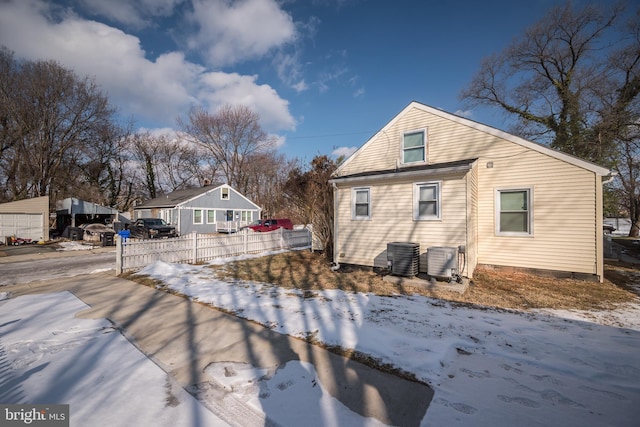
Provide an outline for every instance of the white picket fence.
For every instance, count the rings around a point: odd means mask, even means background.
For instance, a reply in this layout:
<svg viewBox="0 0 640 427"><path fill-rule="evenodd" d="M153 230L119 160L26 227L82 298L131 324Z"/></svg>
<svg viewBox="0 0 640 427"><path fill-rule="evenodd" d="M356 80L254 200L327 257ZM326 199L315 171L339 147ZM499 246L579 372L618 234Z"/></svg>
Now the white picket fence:
<svg viewBox="0 0 640 427"><path fill-rule="evenodd" d="M121 274L126 271L138 270L154 262L159 260L171 263L196 263L209 261L218 258L263 252L271 250L290 248L311 247L312 237L310 231L306 229L296 230L285 230L281 228L272 232L258 233L246 229L238 233L227 235L199 234L195 233L170 239L126 239L116 236L116 274Z"/></svg>

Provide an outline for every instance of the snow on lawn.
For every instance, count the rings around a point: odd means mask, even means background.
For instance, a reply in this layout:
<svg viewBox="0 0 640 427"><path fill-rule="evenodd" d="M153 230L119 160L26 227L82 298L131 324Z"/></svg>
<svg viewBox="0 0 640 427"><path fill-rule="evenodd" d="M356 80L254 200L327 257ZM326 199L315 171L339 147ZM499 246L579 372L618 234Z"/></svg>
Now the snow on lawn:
<svg viewBox="0 0 640 427"><path fill-rule="evenodd" d="M86 251L95 249L97 247L101 247L98 245L84 244L80 241L62 241L56 244L60 247L56 251Z"/></svg>
<svg viewBox="0 0 640 427"><path fill-rule="evenodd" d="M229 283L216 278L214 272L208 267L157 262L138 272L162 281L173 290L205 303L231 311L283 333L301 337L311 334L325 343L355 349L410 372L434 387L435 396L422 422L422 426L462 425L523 426L618 426L635 425L640 415L640 303L629 304L613 312L541 312L527 313L494 309L470 308L420 296L401 296L387 297L330 290L313 292L313 297L300 291L280 288L269 284L246 282Z"/></svg>
<svg viewBox="0 0 640 427"><path fill-rule="evenodd" d="M73 315L89 307L68 292L41 295L29 295L11 299L5 294L0 302L0 397L1 403L24 404L70 404L70 426L102 425L107 426L223 426L227 425L178 385L174 384L168 375L138 350L106 320L76 319Z"/></svg>

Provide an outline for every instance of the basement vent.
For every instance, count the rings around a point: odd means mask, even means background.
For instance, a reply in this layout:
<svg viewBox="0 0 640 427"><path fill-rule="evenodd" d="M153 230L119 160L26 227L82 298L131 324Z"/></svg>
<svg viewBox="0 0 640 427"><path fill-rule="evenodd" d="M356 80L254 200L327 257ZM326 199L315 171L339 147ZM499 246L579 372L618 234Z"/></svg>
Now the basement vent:
<svg viewBox="0 0 640 427"><path fill-rule="evenodd" d="M458 273L458 253L456 247L429 247L427 253L427 274L432 277L449 278Z"/></svg>
<svg viewBox="0 0 640 427"><path fill-rule="evenodd" d="M410 277L417 276L419 269L419 252L420 254L419 244L408 242L393 242L387 244L387 259L392 275Z"/></svg>

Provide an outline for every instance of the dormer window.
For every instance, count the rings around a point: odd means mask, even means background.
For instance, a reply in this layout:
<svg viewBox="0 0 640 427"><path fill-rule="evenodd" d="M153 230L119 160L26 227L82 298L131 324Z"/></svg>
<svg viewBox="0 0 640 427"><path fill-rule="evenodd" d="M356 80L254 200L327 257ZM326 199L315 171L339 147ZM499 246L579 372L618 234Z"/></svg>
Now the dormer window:
<svg viewBox="0 0 640 427"><path fill-rule="evenodd" d="M402 164L418 163L422 163L426 162L426 134L425 130L420 130L408 132L403 134L402 151Z"/></svg>

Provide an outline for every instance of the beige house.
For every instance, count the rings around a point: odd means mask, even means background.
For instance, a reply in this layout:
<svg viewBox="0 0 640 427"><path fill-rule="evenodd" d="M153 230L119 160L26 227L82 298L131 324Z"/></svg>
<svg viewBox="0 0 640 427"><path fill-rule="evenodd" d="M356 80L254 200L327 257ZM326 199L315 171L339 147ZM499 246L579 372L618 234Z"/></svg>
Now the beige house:
<svg viewBox="0 0 640 427"><path fill-rule="evenodd" d="M603 238L602 183L611 176L607 169L490 127L413 101L341 165L330 180L334 188L335 211L334 262L383 267L406 261L406 251L400 251L405 243L417 248L418 256L410 255L411 260L418 263L420 272L447 277L454 274L471 278L478 265L519 268L546 272L565 273L603 281Z"/></svg>

